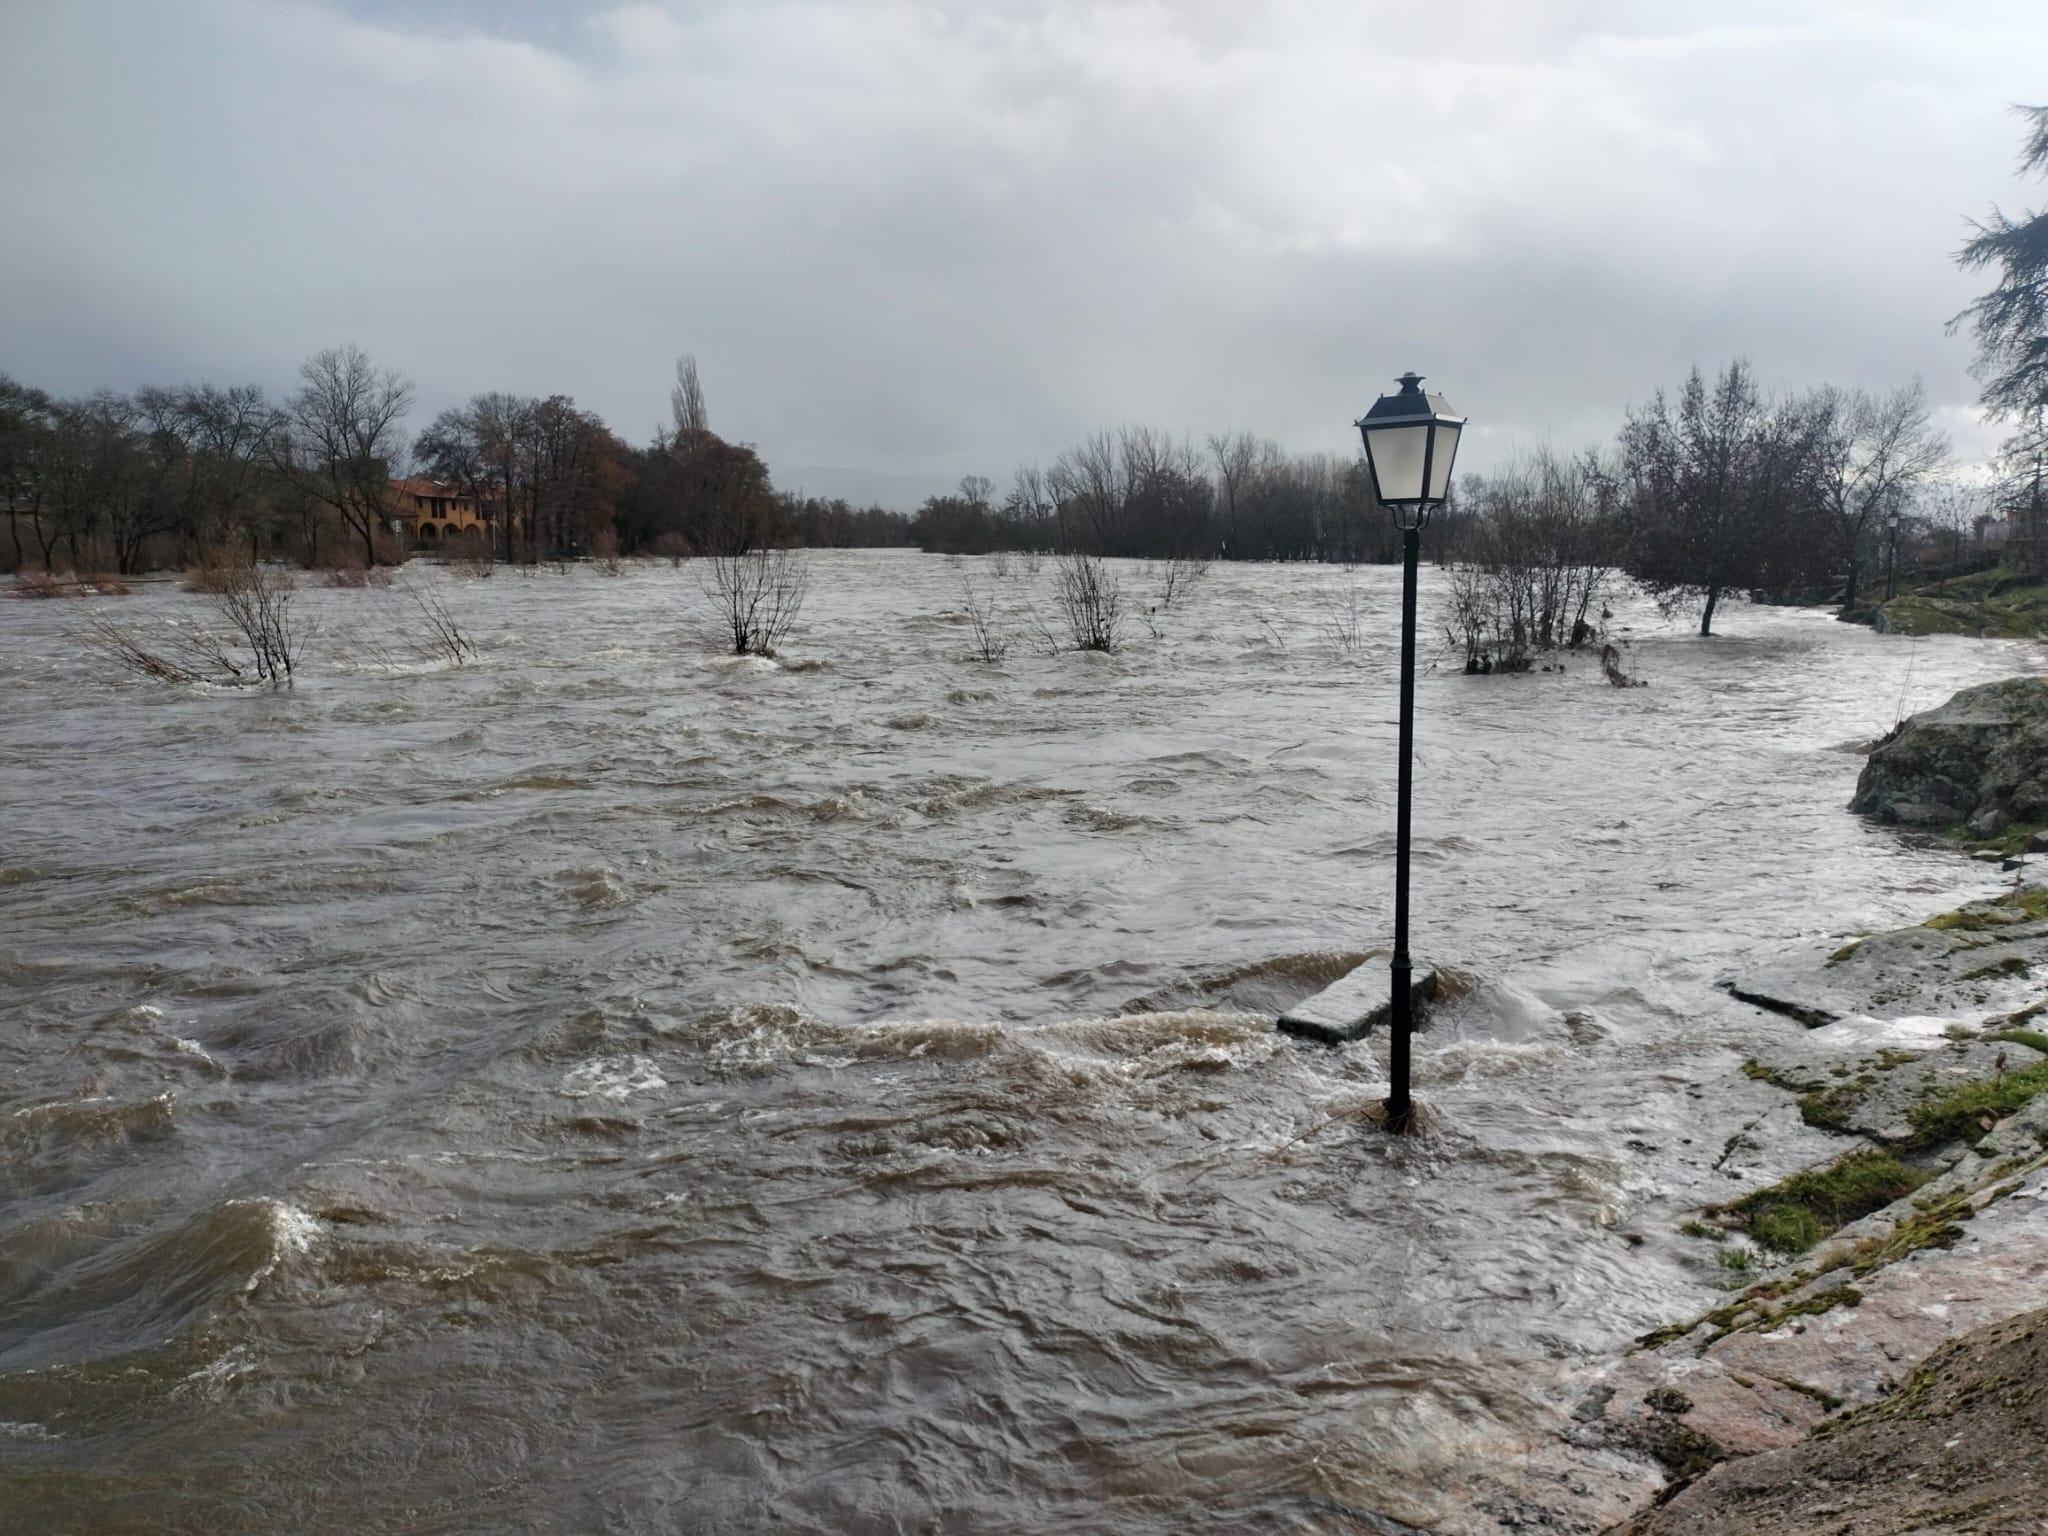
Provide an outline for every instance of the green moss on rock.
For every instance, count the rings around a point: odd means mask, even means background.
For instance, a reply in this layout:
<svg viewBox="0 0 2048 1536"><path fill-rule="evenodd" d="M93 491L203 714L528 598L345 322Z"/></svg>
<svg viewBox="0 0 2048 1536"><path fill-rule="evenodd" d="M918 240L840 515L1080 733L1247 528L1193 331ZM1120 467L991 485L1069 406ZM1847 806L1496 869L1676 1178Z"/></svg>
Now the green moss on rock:
<svg viewBox="0 0 2048 1536"><path fill-rule="evenodd" d="M1889 1151L1870 1149L1855 1152L1823 1168L1798 1173L1721 1209L1742 1221L1760 1244L1782 1254L1803 1253L1837 1228L1894 1202L1926 1182L1927 1175L1905 1165Z"/></svg>
<svg viewBox="0 0 2048 1536"><path fill-rule="evenodd" d="M1973 1144L1997 1122L2023 1107L2048 1084L2048 1061L1986 1081L1967 1082L1937 1093L1907 1111L1912 1133L1905 1145L1910 1149L1927 1148L1958 1140Z"/></svg>

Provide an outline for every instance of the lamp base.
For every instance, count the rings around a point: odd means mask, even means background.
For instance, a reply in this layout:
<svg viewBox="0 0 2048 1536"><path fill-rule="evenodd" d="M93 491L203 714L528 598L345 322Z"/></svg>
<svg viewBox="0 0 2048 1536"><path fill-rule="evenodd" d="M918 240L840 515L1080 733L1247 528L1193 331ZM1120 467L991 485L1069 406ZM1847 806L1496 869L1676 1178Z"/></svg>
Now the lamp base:
<svg viewBox="0 0 2048 1536"><path fill-rule="evenodd" d="M1393 1135L1417 1136L1429 1133L1433 1128L1436 1117L1423 1103L1411 1099L1406 1116L1398 1123L1392 1118L1389 1101L1382 1101L1369 1107L1363 1117L1366 1123Z"/></svg>

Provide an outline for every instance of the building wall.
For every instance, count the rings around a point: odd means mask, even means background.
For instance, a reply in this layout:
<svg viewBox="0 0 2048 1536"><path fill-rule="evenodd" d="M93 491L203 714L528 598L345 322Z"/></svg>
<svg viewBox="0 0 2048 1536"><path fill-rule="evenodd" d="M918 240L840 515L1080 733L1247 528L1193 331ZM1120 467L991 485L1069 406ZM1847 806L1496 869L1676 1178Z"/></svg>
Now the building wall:
<svg viewBox="0 0 2048 1536"><path fill-rule="evenodd" d="M467 540L485 537L489 526L479 502L454 486L414 480L393 482L387 492L387 504L392 522L401 526L410 538L421 544L435 544L454 538Z"/></svg>

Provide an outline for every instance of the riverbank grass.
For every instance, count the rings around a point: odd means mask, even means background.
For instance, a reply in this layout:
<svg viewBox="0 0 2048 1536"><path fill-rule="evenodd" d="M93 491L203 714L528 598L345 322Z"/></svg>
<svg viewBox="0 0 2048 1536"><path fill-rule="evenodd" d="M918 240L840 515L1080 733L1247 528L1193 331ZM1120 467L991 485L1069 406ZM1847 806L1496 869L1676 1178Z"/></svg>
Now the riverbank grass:
<svg viewBox="0 0 2048 1536"><path fill-rule="evenodd" d="M2017 1112L2048 1084L2048 1060L1992 1079L1962 1083L1909 1107L1908 1118L1914 1132L1906 1144L1908 1149L1926 1149L1957 1140L1973 1144L2002 1119ZM2033 1036L2015 1041L2030 1046L2041 1037L2030 1031L2016 1031L1990 1037L1994 1039Z"/></svg>
<svg viewBox="0 0 2048 1536"><path fill-rule="evenodd" d="M2019 922L2048 920L2048 888L2029 886L1997 901L1972 903L1960 909L1928 919L1921 925L1933 930L1974 932L2009 927Z"/></svg>
<svg viewBox="0 0 2048 1536"><path fill-rule="evenodd" d="M1928 1175L1906 1165L1888 1151L1869 1149L1855 1152L1823 1168L1800 1172L1719 1209L1720 1213L1739 1221L1759 1245L1782 1255L1802 1254L1840 1227L1893 1203L1926 1182Z"/></svg>

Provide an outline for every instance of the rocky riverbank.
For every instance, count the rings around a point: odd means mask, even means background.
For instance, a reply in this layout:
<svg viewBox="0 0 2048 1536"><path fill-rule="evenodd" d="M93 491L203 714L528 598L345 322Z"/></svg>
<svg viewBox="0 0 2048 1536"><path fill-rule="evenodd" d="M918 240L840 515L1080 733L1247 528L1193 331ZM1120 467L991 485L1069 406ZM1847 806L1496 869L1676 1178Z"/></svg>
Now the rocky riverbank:
<svg viewBox="0 0 2048 1536"><path fill-rule="evenodd" d="M1999 569L1954 578L1898 595L1872 610L1862 610L1879 630L1909 635L1956 634L1982 638L2029 639L2048 632L2048 585Z"/></svg>
<svg viewBox="0 0 2048 1536"><path fill-rule="evenodd" d="M1810 1439L1796 1446L1732 1462L1615 1532L1617 1536L1860 1536L1894 1532L2039 1533L2043 1528L2044 1477L2033 1459L2048 1434L2048 1310L2028 1312L1979 1329L1940 1347L1884 1400L1827 1421Z"/></svg>
<svg viewBox="0 0 2048 1536"><path fill-rule="evenodd" d="M2001 1533L2044 1529L2033 1457L2048 1414L2048 1033L2048 888L2023 883L2026 858L2048 813L2048 681L2024 676L1970 689L1902 723L1872 750L1850 808L1885 823L1958 833L2016 871L2011 890L1910 926L1771 958L1726 981L1731 994L1799 1025L1743 1065L1746 1076L1787 1096L1735 1139L1766 1155L1772 1142L1817 1131L1844 1138L1834 1158L1697 1213L1681 1229L1748 1281L1726 1306L1657 1333L1588 1381L1576 1438L1588 1448L1624 1448L1662 1463L1671 1480L1659 1502L1615 1528L1615 1536L1762 1536L1821 1531L1861 1536L1929 1530ZM1895 629L2035 634L2035 593L1991 584L1980 590L1916 594L1886 608Z"/></svg>
<svg viewBox="0 0 2048 1536"><path fill-rule="evenodd" d="M2048 822L2048 678L2016 677L1960 691L1938 708L1908 717L1872 749L1849 809L1887 823L1916 828L1966 828L1972 836L1989 839Z"/></svg>
<svg viewBox="0 0 2048 1536"><path fill-rule="evenodd" d="M2048 1037L2028 1027L2048 1006L2032 978L2048 961L2048 889L2022 886L1998 901L1973 903L1923 924L1777 960L1729 980L1730 990L1803 1026L1745 1064L1746 1076L1782 1090L1785 1101L1739 1134L1752 1151L1818 1130L1842 1137L1836 1158L1692 1215L1681 1229L1747 1282L1726 1306L1644 1338L1628 1356L1588 1374L1572 1439L1582 1447L1655 1459L1670 1476L1665 1502L1615 1529L1630 1536L1830 1530L1865 1536L1930 1528L1988 1533L2039 1529L2038 1487L2028 1459L2043 1416L2036 1358L2048 1333L2048 1103Z"/></svg>

